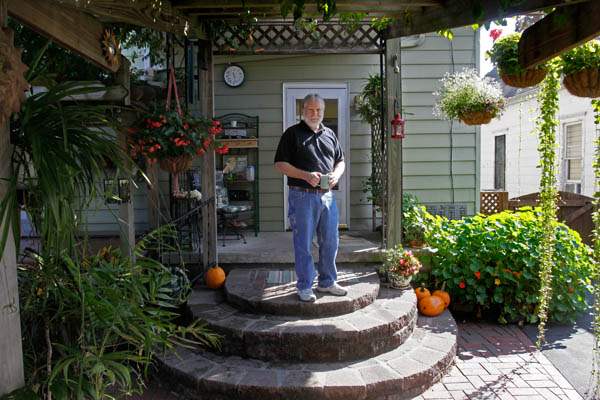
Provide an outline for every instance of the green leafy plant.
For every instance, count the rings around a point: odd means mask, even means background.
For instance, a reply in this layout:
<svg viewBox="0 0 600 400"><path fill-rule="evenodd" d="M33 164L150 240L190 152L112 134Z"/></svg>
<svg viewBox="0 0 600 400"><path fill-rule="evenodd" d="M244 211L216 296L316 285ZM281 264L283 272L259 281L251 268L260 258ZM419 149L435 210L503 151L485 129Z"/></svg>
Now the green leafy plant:
<svg viewBox="0 0 600 400"><path fill-rule="evenodd" d="M420 204L418 198L406 193L403 196L402 210L403 209L403 222L402 226L403 232L403 238L405 243L409 243L412 241L423 242L425 238L425 234L428 226L430 224L433 217L426 210L425 206Z"/></svg>
<svg viewBox="0 0 600 400"><path fill-rule="evenodd" d="M514 33L505 36L495 41L491 49L486 54L486 55L498 69L500 74L515 75L519 75L524 73L527 71L519 64L519 41L521 37L521 33ZM547 64L543 64L536 67L538 69L545 69Z"/></svg>
<svg viewBox="0 0 600 400"><path fill-rule="evenodd" d="M203 323L196 321L186 326L180 326L175 323L182 294L178 288L173 288L173 273L157 261L146 256L152 242L164 242L175 235L174 228L166 226L142 239L134 248L135 259L123 255L117 250L106 248L91 256L84 255L79 261L67 255L58 258L30 253L31 261L19 267L21 303L21 316L23 328L28 334L24 341L27 374L30 386L49 393L56 399L88 398L93 399L107 399L116 394L115 389L122 395L141 390L145 374L156 352L174 346L219 346L219 337L207 330ZM189 294L189 281L185 293Z"/></svg>
<svg viewBox="0 0 600 400"><path fill-rule="evenodd" d="M540 114L536 123L539 138L538 151L540 158L539 165L541 169L540 188L541 221L544 226L554 226L557 220L556 215L557 204L556 153L556 132L559 122L556 116L559 105L559 98L558 93L560 86L558 69L552 63L544 80L539 94ZM541 347L545 339L545 327L551 305L553 286L553 263L556 237L550 229L541 232L540 264L539 273L541 282L538 309L539 322L537 346Z"/></svg>
<svg viewBox="0 0 600 400"><path fill-rule="evenodd" d="M593 234L593 247L594 261L591 276L591 281L595 284L592 286L594 301L593 307L594 315L593 323L594 337L594 357L593 376L594 380L593 397L600 397L600 302L600 285L597 284L600 282L600 191L596 190L594 194L594 202L595 210L593 214L594 229ZM595 138L595 155L593 165L597 189L600 181L600 137ZM594 121L596 126L600 126L600 100L592 100L592 106L594 110Z"/></svg>
<svg viewBox="0 0 600 400"><path fill-rule="evenodd" d="M539 274L542 253L547 242L544 232L549 231L553 237L552 246L556 251L552 254L551 265L553 274L551 298L548 304L548 317L552 320L563 323L573 321L578 313L586 310L585 295L591 288L589 275L592 264L591 251L581 240L577 232L573 231L563 224L555 222L547 224L540 209L523 209L516 212L507 211L489 216L478 215L460 220L452 220L439 216L434 217L427 230L426 239L430 246L438 250L433 256L430 286L440 287L444 282L455 303L472 306L479 309L482 315L494 314L500 323L515 322L536 323L539 319L537 311L541 297L542 280Z"/></svg>
<svg viewBox="0 0 600 400"><path fill-rule="evenodd" d="M567 75L575 73L585 69L600 69L600 41L596 40L593 40L560 55L560 68L563 74Z"/></svg>
<svg viewBox="0 0 600 400"><path fill-rule="evenodd" d="M499 116L505 105L505 100L498 84L489 78L483 78L479 77L477 71L470 69L466 69L462 71L452 74L446 74L441 81L441 88L433 94L437 97L437 101L434 107L434 114L441 118L454 119L461 119L464 115L475 112L486 112L491 113L493 117Z"/></svg>

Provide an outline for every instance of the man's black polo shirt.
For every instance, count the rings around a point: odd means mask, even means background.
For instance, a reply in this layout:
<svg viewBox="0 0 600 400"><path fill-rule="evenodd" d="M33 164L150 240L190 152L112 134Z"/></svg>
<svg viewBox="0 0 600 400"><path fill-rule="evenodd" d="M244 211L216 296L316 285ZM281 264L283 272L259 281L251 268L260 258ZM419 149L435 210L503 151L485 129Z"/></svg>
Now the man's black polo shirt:
<svg viewBox="0 0 600 400"><path fill-rule="evenodd" d="M297 168L309 172L319 172L323 174L331 173L337 163L344 160L343 152L339 142L334 132L321 124L319 130L315 133L303 120L301 122L288 128L284 133L280 140L275 156L274 162L287 162ZM312 187L309 183L301 179L288 177L288 185L308 188Z"/></svg>

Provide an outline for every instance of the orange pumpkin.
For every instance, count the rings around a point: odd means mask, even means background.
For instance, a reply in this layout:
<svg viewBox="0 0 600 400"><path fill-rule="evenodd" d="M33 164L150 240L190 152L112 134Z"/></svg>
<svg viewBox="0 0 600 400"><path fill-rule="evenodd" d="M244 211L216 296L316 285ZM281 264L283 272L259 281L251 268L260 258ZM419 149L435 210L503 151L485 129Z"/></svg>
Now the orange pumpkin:
<svg viewBox="0 0 600 400"><path fill-rule="evenodd" d="M449 305L451 300L450 301L450 297L449 293L443 290L435 290L432 294L432 296L435 296L440 298L444 301L446 309Z"/></svg>
<svg viewBox="0 0 600 400"><path fill-rule="evenodd" d="M218 266L214 266L207 271L205 276L206 282L207 287L213 289L217 289L223 286L226 279L226 275L224 270Z"/></svg>
<svg viewBox="0 0 600 400"><path fill-rule="evenodd" d="M431 295L422 299L418 302L418 309L420 313L426 316L433 317L437 316L444 312L445 308L445 304L443 300L439 297Z"/></svg>
<svg viewBox="0 0 600 400"><path fill-rule="evenodd" d="M430 291L426 288L424 287L420 287L415 289L415 293L418 301L425 297L427 297L431 295Z"/></svg>

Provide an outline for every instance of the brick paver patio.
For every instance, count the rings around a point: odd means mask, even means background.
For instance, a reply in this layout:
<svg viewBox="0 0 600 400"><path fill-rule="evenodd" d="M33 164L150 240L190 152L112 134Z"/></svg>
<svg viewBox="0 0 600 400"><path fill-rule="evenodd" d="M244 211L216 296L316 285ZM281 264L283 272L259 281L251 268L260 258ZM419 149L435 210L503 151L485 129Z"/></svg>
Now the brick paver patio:
<svg viewBox="0 0 600 400"><path fill-rule="evenodd" d="M579 400L583 399L554 366L536 349L529 339L518 327L479 323L460 323L458 340L459 352L455 365L443 380L415 399L421 400L428 399L486 399L569 400ZM166 382L153 382L144 395L135 397L131 400L180 400L184 397L170 391Z"/></svg>

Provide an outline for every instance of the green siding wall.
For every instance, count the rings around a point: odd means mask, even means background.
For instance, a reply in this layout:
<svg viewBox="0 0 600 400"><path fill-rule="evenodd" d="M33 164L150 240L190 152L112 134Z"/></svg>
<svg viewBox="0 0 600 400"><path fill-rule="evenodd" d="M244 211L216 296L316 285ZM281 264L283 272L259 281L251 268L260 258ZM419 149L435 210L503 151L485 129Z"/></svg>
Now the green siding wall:
<svg viewBox="0 0 600 400"><path fill-rule="evenodd" d="M345 83L349 86L350 122L350 229L371 229L371 209L362 190L363 182L371 173L370 146L370 128L362 122L352 107L354 98L362 89L369 75L379 73L379 55L330 55L260 56L220 56L215 58L215 115L237 112L260 116L260 183L261 231L280 231L284 229L283 210L283 187L281 174L273 169L273 156L283 128L283 82L316 82ZM454 186L454 201L468 204L469 211L474 212L476 205L477 130L457 123L453 125L453 151L450 153L450 122L436 119L432 114L433 94L439 79L446 73L466 67L476 68L477 53L476 33L469 28L455 30L455 37L452 43L434 34L427 35L420 46L402 49L403 103L407 117L407 137L404 143L404 188L415 194L425 203L451 203ZM222 78L223 69L230 61L240 64L246 72L246 80L240 88L231 88L224 84ZM450 176L451 158L453 162L454 180ZM453 46L454 56L449 52Z"/></svg>

